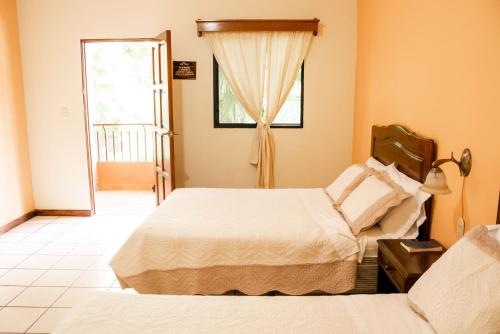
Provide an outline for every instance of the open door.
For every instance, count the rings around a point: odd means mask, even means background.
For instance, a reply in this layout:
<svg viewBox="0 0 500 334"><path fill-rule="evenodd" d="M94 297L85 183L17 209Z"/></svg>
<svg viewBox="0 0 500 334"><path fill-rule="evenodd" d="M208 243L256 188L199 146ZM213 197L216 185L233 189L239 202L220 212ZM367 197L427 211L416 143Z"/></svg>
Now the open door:
<svg viewBox="0 0 500 334"><path fill-rule="evenodd" d="M152 49L153 85L154 111L153 127L155 155L155 187L157 204L158 206L175 187L174 150L174 141L172 95L172 65L171 42L171 32L167 30L155 38L155 43Z"/></svg>

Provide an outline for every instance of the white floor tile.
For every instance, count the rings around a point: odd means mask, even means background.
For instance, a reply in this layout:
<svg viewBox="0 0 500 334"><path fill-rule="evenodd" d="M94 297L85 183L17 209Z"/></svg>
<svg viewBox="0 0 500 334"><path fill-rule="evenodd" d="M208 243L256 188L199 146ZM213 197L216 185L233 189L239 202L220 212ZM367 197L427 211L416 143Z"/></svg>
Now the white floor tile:
<svg viewBox="0 0 500 334"><path fill-rule="evenodd" d="M0 254L5 254L22 255L24 254L29 255L33 254L44 246L46 242L25 242L24 241L13 243L8 245L4 244L0 244Z"/></svg>
<svg viewBox="0 0 500 334"><path fill-rule="evenodd" d="M28 256L29 255L0 255L0 268L6 269L13 268L17 265L23 262Z"/></svg>
<svg viewBox="0 0 500 334"><path fill-rule="evenodd" d="M50 333L59 323L65 316L70 309L68 308L50 308L30 327L26 333Z"/></svg>
<svg viewBox="0 0 500 334"><path fill-rule="evenodd" d="M79 269L84 270L88 268L91 264L95 263L98 258L98 256L73 256L67 255L62 258L59 262L54 265L53 269Z"/></svg>
<svg viewBox="0 0 500 334"><path fill-rule="evenodd" d="M85 271L73 284L74 287L104 287L106 288L111 286L116 278L113 272L105 271Z"/></svg>
<svg viewBox="0 0 500 334"><path fill-rule="evenodd" d="M49 269L59 261L63 257L59 255L30 255L27 259L20 263L16 266L17 268L30 269Z"/></svg>
<svg viewBox="0 0 500 334"><path fill-rule="evenodd" d="M57 217L57 219L52 223L61 224L72 224L81 222L81 221L86 218L80 217Z"/></svg>
<svg viewBox="0 0 500 334"><path fill-rule="evenodd" d="M71 233L84 234L91 233L96 230L97 226L93 225L95 224L79 223L81 224L73 224L67 231L67 233Z"/></svg>
<svg viewBox="0 0 500 334"><path fill-rule="evenodd" d="M115 236L114 234L110 235L99 233L95 233L95 232L87 235L85 241L89 243L110 243L115 240Z"/></svg>
<svg viewBox="0 0 500 334"><path fill-rule="evenodd" d="M25 289L25 287L11 286L0 286L0 307L5 306L11 301Z"/></svg>
<svg viewBox="0 0 500 334"><path fill-rule="evenodd" d="M110 255L104 255L100 257L99 257L96 262L92 264L89 268L89 270L106 270L111 271L112 269L109 265L109 263L112 258L112 256Z"/></svg>
<svg viewBox="0 0 500 334"><path fill-rule="evenodd" d="M39 250L35 253L37 254L54 255L66 255L75 247L74 243L69 243L49 242Z"/></svg>
<svg viewBox="0 0 500 334"><path fill-rule="evenodd" d="M82 243L75 245L75 246L69 253L69 255L94 255L98 256L103 254L105 250L109 247L109 244L97 243Z"/></svg>
<svg viewBox="0 0 500 334"><path fill-rule="evenodd" d="M31 233L37 231L43 227L45 225L37 224L28 224L24 223L26 224L21 224L10 230L9 231L8 233Z"/></svg>
<svg viewBox="0 0 500 334"><path fill-rule="evenodd" d="M86 241L88 234L72 233L68 232L64 232L56 237L54 240L56 242L77 243Z"/></svg>
<svg viewBox="0 0 500 334"><path fill-rule="evenodd" d="M30 235L30 233L10 233L8 232L1 235L0 236L0 242L16 242L20 241Z"/></svg>
<svg viewBox="0 0 500 334"><path fill-rule="evenodd" d="M124 289L113 287L108 289L109 292L121 293L130 294L138 294L134 289L130 288Z"/></svg>
<svg viewBox="0 0 500 334"><path fill-rule="evenodd" d="M0 278L2 276L10 270L11 269L0 269Z"/></svg>
<svg viewBox="0 0 500 334"><path fill-rule="evenodd" d="M21 269L12 269L1 277L0 278L0 285L8 285L25 286L29 286L45 272L45 270Z"/></svg>
<svg viewBox="0 0 500 334"><path fill-rule="evenodd" d="M7 305L10 307L14 306L31 307L50 307L63 293L67 288L63 287L28 287L12 301Z"/></svg>
<svg viewBox="0 0 500 334"><path fill-rule="evenodd" d="M83 273L83 271L77 270L49 270L45 273L37 280L31 285L36 286L55 286L64 287L71 286L74 281Z"/></svg>
<svg viewBox="0 0 500 334"><path fill-rule="evenodd" d="M63 295L54 303L53 307L72 307L86 298L93 293L97 291L105 291L107 288L74 288L72 287L65 291Z"/></svg>
<svg viewBox="0 0 500 334"><path fill-rule="evenodd" d="M23 333L45 312L46 308L32 308L10 307L4 307L0 312L0 332L5 333Z"/></svg>
<svg viewBox="0 0 500 334"><path fill-rule="evenodd" d="M71 228L72 225L70 224L47 224L38 231L36 232L43 233L48 233L59 234L64 232Z"/></svg>
<svg viewBox="0 0 500 334"><path fill-rule="evenodd" d="M57 236L56 234L50 233L40 233L36 232L31 234L25 238L24 237L23 242L48 242L54 240Z"/></svg>

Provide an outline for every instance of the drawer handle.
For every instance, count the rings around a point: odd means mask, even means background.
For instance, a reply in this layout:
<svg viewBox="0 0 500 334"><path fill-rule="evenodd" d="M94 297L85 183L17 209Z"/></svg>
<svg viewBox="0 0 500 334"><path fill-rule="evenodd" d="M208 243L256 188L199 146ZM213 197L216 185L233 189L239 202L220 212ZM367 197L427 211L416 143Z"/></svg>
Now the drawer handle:
<svg viewBox="0 0 500 334"><path fill-rule="evenodd" d="M388 271L394 271L394 268L388 265L389 264L384 264L384 269Z"/></svg>

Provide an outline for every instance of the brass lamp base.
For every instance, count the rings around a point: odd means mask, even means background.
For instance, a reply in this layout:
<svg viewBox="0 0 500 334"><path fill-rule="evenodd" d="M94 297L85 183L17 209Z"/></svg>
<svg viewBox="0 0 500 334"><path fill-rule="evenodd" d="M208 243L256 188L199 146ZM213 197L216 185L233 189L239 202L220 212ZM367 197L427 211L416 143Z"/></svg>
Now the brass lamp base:
<svg viewBox="0 0 500 334"><path fill-rule="evenodd" d="M472 163L472 158L470 149L466 148L465 150L464 148L459 164L460 174L463 176L468 176L470 172Z"/></svg>
<svg viewBox="0 0 500 334"><path fill-rule="evenodd" d="M472 163L472 158L470 149L466 148L462 151L462 155L459 162L454 156L452 152L451 154L451 158L447 159L439 159L433 162L432 167L438 167L443 164L447 162L452 162L456 164L459 168L461 176L468 176L470 172Z"/></svg>

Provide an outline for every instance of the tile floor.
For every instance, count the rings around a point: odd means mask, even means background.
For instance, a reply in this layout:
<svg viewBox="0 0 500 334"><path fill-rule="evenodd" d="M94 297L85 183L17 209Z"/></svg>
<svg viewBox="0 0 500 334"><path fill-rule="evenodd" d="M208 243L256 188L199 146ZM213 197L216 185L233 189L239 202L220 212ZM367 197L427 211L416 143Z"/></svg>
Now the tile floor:
<svg viewBox="0 0 500 334"><path fill-rule="evenodd" d="M129 289L122 290L108 264L113 255L130 234L145 218L155 205L138 210L139 206L135 206L136 211L119 214L117 209L103 210L95 216L87 218L69 217L36 217L0 236L0 333L49 333L64 316L70 308L93 292L107 290L128 293L135 293ZM121 201L122 206L127 201Z"/></svg>
<svg viewBox="0 0 500 334"><path fill-rule="evenodd" d="M151 212L156 206L156 199L155 194L151 191L99 191L95 193L96 211L100 214L117 214L121 215L126 214L142 214Z"/></svg>

